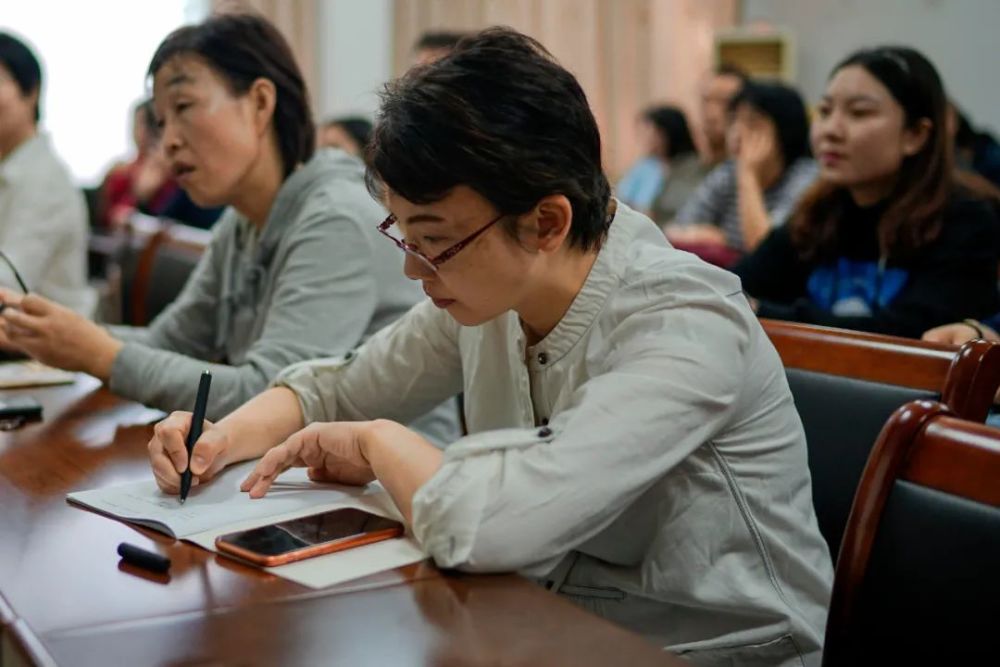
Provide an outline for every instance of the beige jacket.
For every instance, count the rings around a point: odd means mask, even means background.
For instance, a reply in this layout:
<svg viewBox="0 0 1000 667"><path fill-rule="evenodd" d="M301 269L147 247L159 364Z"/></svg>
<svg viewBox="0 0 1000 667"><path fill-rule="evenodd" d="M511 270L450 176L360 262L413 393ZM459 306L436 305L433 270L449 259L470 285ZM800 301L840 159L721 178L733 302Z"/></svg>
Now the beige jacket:
<svg viewBox="0 0 1000 667"><path fill-rule="evenodd" d="M87 283L87 259L89 230L85 201L81 190L75 186L67 169L55 154L48 138L42 134L37 134L0 160L0 248L12 261L31 291L64 305L88 317L93 315L96 304L96 293ZM19 291L16 280L7 265L0 265L0 284Z"/></svg>
<svg viewBox="0 0 1000 667"><path fill-rule="evenodd" d="M448 446L442 468L413 498L413 532L439 565L470 571L520 571L588 608L702 664L773 665L818 664L832 577L830 557L815 520L803 432L778 356L742 295L738 278L666 245L661 233L648 219L620 204L608 238L581 292L557 327L541 343L527 349L517 315L509 313L478 327L464 328L430 303L420 304L346 360L311 361L286 369L278 382L296 391L308 421L386 417L404 421L462 389L470 435Z"/></svg>

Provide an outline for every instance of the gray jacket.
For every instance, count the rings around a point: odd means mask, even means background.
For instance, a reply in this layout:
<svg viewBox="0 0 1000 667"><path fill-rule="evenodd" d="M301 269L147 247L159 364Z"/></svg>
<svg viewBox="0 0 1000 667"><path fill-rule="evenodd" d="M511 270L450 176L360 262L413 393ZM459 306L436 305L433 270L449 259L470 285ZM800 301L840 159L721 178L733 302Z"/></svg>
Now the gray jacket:
<svg viewBox="0 0 1000 667"><path fill-rule="evenodd" d="M146 328L111 327L112 333L126 343L114 362L109 387L116 393L164 410L192 409L200 372L209 368L214 375L208 410L209 419L219 419L264 389L284 366L304 360L345 354L424 298L419 286L403 277L401 252L377 232L376 226L385 214L364 188L362 162L338 150L323 150L284 182L261 233L233 209L228 209L214 229L213 239L178 298ZM423 422L421 430L442 444L458 438L457 413L453 403L437 411L431 423Z"/></svg>

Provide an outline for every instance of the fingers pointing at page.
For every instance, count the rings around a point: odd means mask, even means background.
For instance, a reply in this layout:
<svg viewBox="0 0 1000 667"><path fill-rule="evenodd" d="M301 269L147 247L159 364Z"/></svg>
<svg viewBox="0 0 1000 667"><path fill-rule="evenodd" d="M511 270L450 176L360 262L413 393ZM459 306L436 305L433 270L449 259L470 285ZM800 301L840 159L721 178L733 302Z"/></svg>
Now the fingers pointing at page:
<svg viewBox="0 0 1000 667"><path fill-rule="evenodd" d="M241 490L249 493L252 498L262 498L270 488L276 477L296 463L300 464L298 455L302 448L303 441L300 432L291 437L282 444L270 450L260 461L241 486Z"/></svg>
<svg viewBox="0 0 1000 667"><path fill-rule="evenodd" d="M285 442L268 452L241 486L241 490L250 492L251 497L258 498L267 493L277 476L291 467L305 467L310 468L309 475L314 481L335 482L353 485L364 485L376 478L362 452L361 439L364 430L369 426L369 422L331 422L312 424L289 437Z"/></svg>

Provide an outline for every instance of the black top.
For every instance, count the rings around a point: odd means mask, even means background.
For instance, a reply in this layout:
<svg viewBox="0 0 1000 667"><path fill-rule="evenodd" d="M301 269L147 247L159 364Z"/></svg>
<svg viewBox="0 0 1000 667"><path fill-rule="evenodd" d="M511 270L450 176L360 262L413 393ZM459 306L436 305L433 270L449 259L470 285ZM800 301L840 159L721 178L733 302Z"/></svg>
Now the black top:
<svg viewBox="0 0 1000 667"><path fill-rule="evenodd" d="M929 328L970 317L981 318L1000 311L997 287L997 269L1000 252L1000 224L992 206L985 201L955 194L944 211L942 228L938 238L904 259L891 257L881 262L876 228L885 204L864 208L851 204L839 231L834 257L804 262L793 246L787 225L774 230L754 252L733 268L743 281L744 291L761 302L757 314L762 317L918 338Z"/></svg>

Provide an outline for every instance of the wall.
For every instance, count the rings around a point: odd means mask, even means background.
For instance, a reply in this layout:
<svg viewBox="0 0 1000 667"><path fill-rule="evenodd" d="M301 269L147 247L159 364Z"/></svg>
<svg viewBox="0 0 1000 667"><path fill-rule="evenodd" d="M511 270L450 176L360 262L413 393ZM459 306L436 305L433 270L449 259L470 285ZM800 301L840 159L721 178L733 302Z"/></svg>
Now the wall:
<svg viewBox="0 0 1000 667"><path fill-rule="evenodd" d="M431 29L472 30L492 25L509 25L538 39L579 79L593 109L605 143L605 165L612 177L618 177L638 155L634 134L635 120L640 110L652 102L667 102L680 105L696 120L698 81L710 66L712 35L715 27L731 25L736 18L737 0L395 0L394 69L399 74L410 64L412 44L423 31Z"/></svg>
<svg viewBox="0 0 1000 667"><path fill-rule="evenodd" d="M270 20L286 38L297 61L307 86L312 93L314 101L320 75L320 52L318 47L319 29L319 11L318 0L211 0L213 10L217 12L255 12Z"/></svg>
<svg viewBox="0 0 1000 667"><path fill-rule="evenodd" d="M319 0L319 77L314 95L319 120L336 115L360 114L366 116L372 116L378 104L377 91L393 75L392 62L393 0Z"/></svg>
<svg viewBox="0 0 1000 667"><path fill-rule="evenodd" d="M68 166L74 178L81 184L91 186L99 183L112 163L128 156L132 150L131 123L133 104L148 95L146 69L157 46L168 33L186 22L200 19L209 9L199 0L165 0L147 5L130 0L90 0L86 4L61 0L32 0L28 2L0 0L0 30L12 32L28 42L41 62L43 77L41 129L50 135L55 151ZM131 26L127 30L116 26Z"/></svg>
<svg viewBox="0 0 1000 667"><path fill-rule="evenodd" d="M762 20L792 28L796 33L799 46L798 65L798 81L809 102L814 103L820 96L830 69L853 49L887 43L913 46L924 52L938 67L950 96L962 107L977 126L986 126L1000 134L1000 84L996 71L1000 33L1000 0L797 0L743 0L742 14L746 21Z"/></svg>

